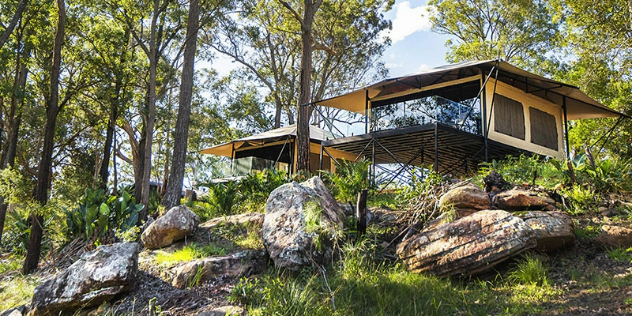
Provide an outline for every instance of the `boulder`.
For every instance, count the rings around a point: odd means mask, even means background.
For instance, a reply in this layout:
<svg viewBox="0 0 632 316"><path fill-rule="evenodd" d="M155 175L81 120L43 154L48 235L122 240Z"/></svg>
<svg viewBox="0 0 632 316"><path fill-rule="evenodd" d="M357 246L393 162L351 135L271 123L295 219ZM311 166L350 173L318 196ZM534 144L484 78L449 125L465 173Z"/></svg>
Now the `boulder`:
<svg viewBox="0 0 632 316"><path fill-rule="evenodd" d="M179 288L184 288L188 286L197 285L196 282L201 282L215 276L224 276L237 277L246 276L262 272L267 267L267 256L265 250L246 250L228 256L210 257L192 261L182 264L174 268L175 272L175 276L172 281L172 285Z"/></svg>
<svg viewBox="0 0 632 316"><path fill-rule="evenodd" d="M295 182L282 185L273 191L267 200L266 209L262 230L264 245L274 263L277 268L298 271L304 267L311 266L313 261L320 264L331 258L332 250L331 239L336 231L343 228L343 214L338 204L319 177L314 177L300 184Z"/></svg>
<svg viewBox="0 0 632 316"><path fill-rule="evenodd" d="M137 243L119 243L105 246L99 246L96 250L84 254L66 270L48 279L42 284L36 287L32 298L30 315L56 315L62 313L72 314L76 310L93 306L97 306L119 294L131 290L135 284L135 279L138 268L138 255L140 247Z"/></svg>
<svg viewBox="0 0 632 316"><path fill-rule="evenodd" d="M474 275L490 269L499 263L523 251L537 246L534 232L523 220L505 211L499 210L483 210L452 222L439 225L433 225L399 244L396 252L412 272L427 272L439 276L456 276L464 274Z"/></svg>
<svg viewBox="0 0 632 316"><path fill-rule="evenodd" d="M558 211L547 212L539 211L529 211L519 216L525 221L525 223L534 231L537 242L536 250L545 251L555 251L571 245L574 243L575 238L573 221L566 213Z"/></svg>
<svg viewBox="0 0 632 316"><path fill-rule="evenodd" d="M180 205L172 208L165 214L154 221L144 230L141 236L141 239L145 247L151 249L156 249L171 245L174 242L192 234L199 224L199 217L184 205Z"/></svg>
<svg viewBox="0 0 632 316"><path fill-rule="evenodd" d="M232 224L233 225L252 225L259 228L261 227L264 219L264 214L254 212L256 213L249 213L233 215L215 218L207 221L199 225L200 228L210 229L220 225Z"/></svg>
<svg viewBox="0 0 632 316"><path fill-rule="evenodd" d="M445 193L439 200L439 206L443 209L449 207L453 207L460 211L460 209L469 210L471 214L473 211L489 209L490 205L490 201L488 195L480 188L473 184L469 183L455 188L454 188Z"/></svg>
<svg viewBox="0 0 632 316"><path fill-rule="evenodd" d="M550 207L555 205L555 201L545 193L538 192L517 188L501 192L495 195L493 199L493 204L495 208L510 211L542 210L550 209Z"/></svg>
<svg viewBox="0 0 632 316"><path fill-rule="evenodd" d="M612 248L616 248L623 247L627 248L632 247L632 229L624 227L618 226L607 225L603 225L600 234L595 237L595 241L599 242L603 247Z"/></svg>

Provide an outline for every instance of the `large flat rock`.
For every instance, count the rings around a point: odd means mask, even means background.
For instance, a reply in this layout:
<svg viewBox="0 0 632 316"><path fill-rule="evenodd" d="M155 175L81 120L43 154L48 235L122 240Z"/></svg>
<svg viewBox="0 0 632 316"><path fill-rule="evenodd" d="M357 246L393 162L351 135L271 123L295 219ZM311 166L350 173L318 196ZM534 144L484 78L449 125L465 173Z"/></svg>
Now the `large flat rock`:
<svg viewBox="0 0 632 316"><path fill-rule="evenodd" d="M523 220L505 211L499 210L484 210L450 223L433 226L403 241L398 245L397 253L412 272L427 272L439 276L455 276L465 274L473 275L490 269L499 263L523 251L537 246L534 232Z"/></svg>

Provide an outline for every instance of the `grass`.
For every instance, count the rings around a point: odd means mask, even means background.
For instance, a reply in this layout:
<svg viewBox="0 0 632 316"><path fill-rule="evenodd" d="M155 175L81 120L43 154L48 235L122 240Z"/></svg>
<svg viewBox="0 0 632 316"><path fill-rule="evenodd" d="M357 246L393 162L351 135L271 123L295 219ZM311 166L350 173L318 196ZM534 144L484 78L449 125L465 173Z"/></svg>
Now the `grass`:
<svg viewBox="0 0 632 316"><path fill-rule="evenodd" d="M508 280L513 284L547 286L549 283L547 276L548 267L536 256L528 253L519 260L508 274Z"/></svg>
<svg viewBox="0 0 632 316"><path fill-rule="evenodd" d="M345 244L341 250L342 259L334 265L327 268L324 273L310 273L305 271L296 276L289 276L272 269L259 277L241 280L231 292L229 300L245 305L250 315L451 315L471 314L480 315L506 315L542 313L544 303L551 301L562 294L560 290L547 284L538 285L538 282L512 283L499 278L493 281L478 281L474 279L465 282L409 272L401 265L388 262L380 262L372 260L376 247L370 240L365 239L352 244ZM517 269L526 269L520 265Z"/></svg>
<svg viewBox="0 0 632 316"><path fill-rule="evenodd" d="M192 243L174 252L166 252L162 251L157 253L155 257L156 262L161 265L171 265L175 263L184 262L215 255L225 255L227 251L223 248L213 244L204 245L200 245L196 243Z"/></svg>
<svg viewBox="0 0 632 316"><path fill-rule="evenodd" d="M627 248L621 247L622 248L618 248L610 249L608 252L608 257L614 260L632 262L632 246L631 248Z"/></svg>
<svg viewBox="0 0 632 316"><path fill-rule="evenodd" d="M578 239L592 239L596 237L600 232L601 230L601 226L595 225L588 225L584 227L586 228L575 228L574 230L575 234Z"/></svg>
<svg viewBox="0 0 632 316"><path fill-rule="evenodd" d="M0 282L0 311L30 303L35 287L39 284L39 278L32 276L24 276L17 274L13 277L6 278Z"/></svg>

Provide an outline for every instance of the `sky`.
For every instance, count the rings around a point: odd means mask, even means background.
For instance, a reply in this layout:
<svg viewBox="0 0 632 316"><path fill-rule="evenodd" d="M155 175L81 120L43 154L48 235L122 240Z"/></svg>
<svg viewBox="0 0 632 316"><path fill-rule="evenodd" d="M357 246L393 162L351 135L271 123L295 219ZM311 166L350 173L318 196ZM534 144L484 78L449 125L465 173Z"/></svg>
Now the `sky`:
<svg viewBox="0 0 632 316"><path fill-rule="evenodd" d="M385 13L385 17L392 21L392 29L389 35L393 44L385 52L382 59L389 70L390 77L395 77L418 72L427 69L447 64L445 60L446 53L445 42L450 37L434 33L430 30L431 24L428 18L426 0L420 0L404 1L398 0L391 10Z"/></svg>

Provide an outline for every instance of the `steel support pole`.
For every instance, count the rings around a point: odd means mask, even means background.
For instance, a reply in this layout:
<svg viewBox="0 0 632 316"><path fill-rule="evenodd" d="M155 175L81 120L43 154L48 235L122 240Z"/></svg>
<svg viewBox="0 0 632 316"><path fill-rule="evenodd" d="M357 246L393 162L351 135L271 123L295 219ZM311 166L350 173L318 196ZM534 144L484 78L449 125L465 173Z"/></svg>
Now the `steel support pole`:
<svg viewBox="0 0 632 316"><path fill-rule="evenodd" d="M369 111L368 94L368 90L365 90L365 134L368 134L369 130Z"/></svg>
<svg viewBox="0 0 632 316"><path fill-rule="evenodd" d="M567 111L566 102L566 98L564 95L563 100L563 108L565 132L565 144L567 160L568 158L570 161L569 141L569 131L568 126Z"/></svg>
<svg viewBox="0 0 632 316"><path fill-rule="evenodd" d="M438 149L438 124L439 123L435 122L434 137L434 156L435 154L434 161L434 171L438 173L439 169L439 159L438 154L439 156Z"/></svg>
<svg viewBox="0 0 632 316"><path fill-rule="evenodd" d="M372 163L371 161L372 167L372 180L374 188L376 186L375 171L375 162L376 164L375 155L375 141L376 140L372 139L372 158L371 156Z"/></svg>
<svg viewBox="0 0 632 316"><path fill-rule="evenodd" d="M321 142L320 147L320 157L319 172L320 174L320 170L324 169L323 168L323 146Z"/></svg>

